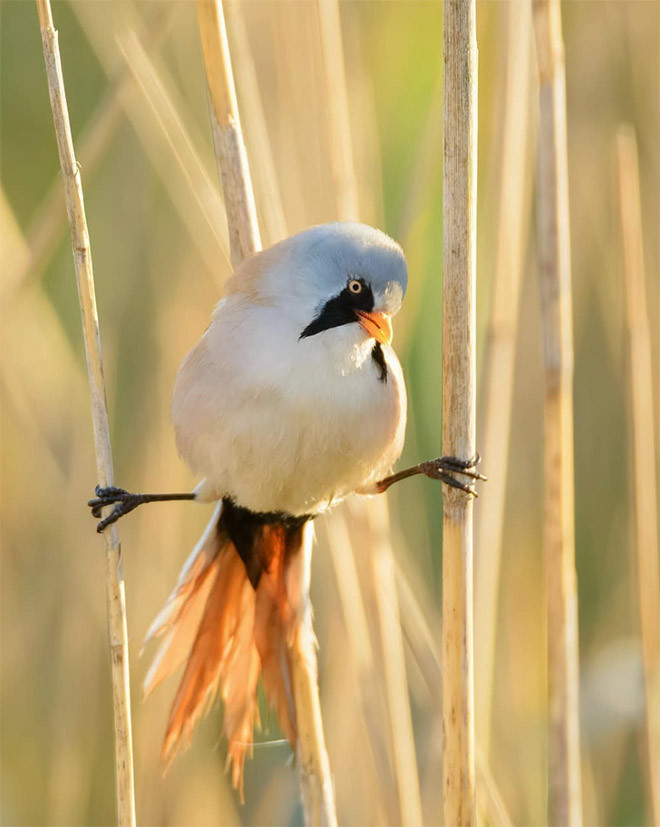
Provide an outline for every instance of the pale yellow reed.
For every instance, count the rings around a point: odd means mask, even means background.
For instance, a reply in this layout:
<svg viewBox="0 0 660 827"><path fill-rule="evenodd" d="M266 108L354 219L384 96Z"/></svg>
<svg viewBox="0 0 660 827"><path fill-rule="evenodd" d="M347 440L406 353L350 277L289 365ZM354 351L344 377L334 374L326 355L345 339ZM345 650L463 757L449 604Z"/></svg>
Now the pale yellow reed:
<svg viewBox="0 0 660 827"><path fill-rule="evenodd" d="M503 130L497 220L497 242L492 302L489 321L487 365L482 378L484 388L481 404L485 419L479 447L485 459L485 470L489 478L486 494L480 502L476 513L475 606L475 677L477 742L485 757L489 756L494 679L504 515L519 303L530 219L532 168L531 123L531 14L528 4L507 3L507 69L502 118Z"/></svg>
<svg viewBox="0 0 660 827"><path fill-rule="evenodd" d="M443 7L444 99L443 382L443 454L468 458L475 454L476 340L476 302L477 86L476 0L446 0ZM443 486L443 624L442 635L443 727L443 784L444 820L447 825L472 825L476 823L474 704L473 608L473 502L471 497L451 487Z"/></svg>
<svg viewBox="0 0 660 827"><path fill-rule="evenodd" d="M652 365L650 332L647 306L637 144L632 127L622 127L617 136L618 179L622 234L628 329L629 334L633 461L630 469L635 491L635 542L646 703L646 726L650 809L655 827L660 825L660 587L658 524L658 506L656 477L655 422L653 396L654 374Z"/></svg>
<svg viewBox="0 0 660 827"><path fill-rule="evenodd" d="M108 418L105 401L105 390L90 244L85 211L80 171L75 157L62 71L57 33L54 27L49 0L37 0L38 10L50 97L71 232L91 396L98 479L102 486L113 485L114 477ZM106 554L106 594L113 692L117 810L118 823L124 827L135 824L135 813L128 649L124 584L118 535L115 524L104 531Z"/></svg>
<svg viewBox="0 0 660 827"><path fill-rule="evenodd" d="M573 344L567 150L565 69L559 0L534 0L533 6L540 88L540 110L538 160L539 259L544 360L545 397L544 470L545 494L544 549L546 565L549 739L548 819L550 824L576 827L582 822L579 724L578 617L575 559L573 423Z"/></svg>

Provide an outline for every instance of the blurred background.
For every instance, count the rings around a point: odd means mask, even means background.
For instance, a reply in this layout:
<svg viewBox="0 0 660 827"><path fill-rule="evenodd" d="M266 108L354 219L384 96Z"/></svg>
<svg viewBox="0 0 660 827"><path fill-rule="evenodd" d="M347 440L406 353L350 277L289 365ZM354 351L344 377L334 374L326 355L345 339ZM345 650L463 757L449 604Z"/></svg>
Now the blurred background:
<svg viewBox="0 0 660 827"><path fill-rule="evenodd" d="M1 7L2 473L2 823L10 825L102 825L114 823L112 703L106 633L103 546L85 505L96 482L90 410L71 250L35 7L31 2L4 2ZM82 171L95 272L117 483L133 491L187 491L196 484L176 454L169 418L169 398L178 364L203 332L229 272L224 212L215 169L196 16L192 2L85 2L53 2L76 150ZM564 4L575 347L576 551L579 597L583 793L585 824L637 825L651 822L631 474L630 363L615 157L615 138L622 122L633 125L638 140L647 296L657 411L660 346L660 3L571 1ZM542 511L543 382L534 196L538 88L529 6L512 2L478 2L479 86L478 319L479 445L489 482L475 505L478 798L488 823L543 824L546 819L546 662ZM425 824L441 824L440 620L442 511L440 486L419 478L391 489L388 506L368 517L356 501L317 521L312 592L318 638L321 698L340 824L397 824L402 784L419 791ZM395 345L405 367L410 407L404 466L441 453L442 152L442 3L342 1L340 7L353 164L361 219L384 229L402 244L409 261L410 291L395 324ZM218 705L198 727L192 746L162 779L157 762L174 680L143 704L140 687L150 660L140 643L210 515L207 508L172 503L141 509L120 523L129 625L138 819L143 825L301 824L296 774L274 718L267 715L246 773L246 805L241 806L224 773L225 751ZM264 243L343 214L341 183L333 172L337 129L345 128L333 99L339 54L314 1L227 3L229 41ZM392 670L379 589L396 580L399 592L385 608L400 613L410 711L393 708L384 689ZM401 746L395 721L414 739L416 761L402 779L394 757Z"/></svg>

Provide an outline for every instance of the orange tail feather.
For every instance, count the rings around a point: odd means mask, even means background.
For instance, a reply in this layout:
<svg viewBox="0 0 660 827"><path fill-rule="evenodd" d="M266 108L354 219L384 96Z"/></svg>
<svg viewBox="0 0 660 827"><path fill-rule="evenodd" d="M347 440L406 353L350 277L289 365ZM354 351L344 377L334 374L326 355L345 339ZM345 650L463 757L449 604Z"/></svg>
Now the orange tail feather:
<svg viewBox="0 0 660 827"><path fill-rule="evenodd" d="M254 724L259 721L256 693L260 671L268 700L275 710L283 733L295 746L296 728L289 650L307 602L309 532L305 524L285 525L256 515L249 527L251 544L247 552L242 532L237 539L241 549L240 554L223 519L223 508L219 506L207 531L186 564L173 593L149 631L147 639L163 635L162 645L145 681L145 694L149 693L187 659L185 670L171 709L162 749L163 764L167 769L181 746L189 746L195 725L219 691L225 706L224 731L228 740L228 766L232 765L232 784L242 792L244 762L251 749ZM259 560L260 574L253 568L254 560Z"/></svg>

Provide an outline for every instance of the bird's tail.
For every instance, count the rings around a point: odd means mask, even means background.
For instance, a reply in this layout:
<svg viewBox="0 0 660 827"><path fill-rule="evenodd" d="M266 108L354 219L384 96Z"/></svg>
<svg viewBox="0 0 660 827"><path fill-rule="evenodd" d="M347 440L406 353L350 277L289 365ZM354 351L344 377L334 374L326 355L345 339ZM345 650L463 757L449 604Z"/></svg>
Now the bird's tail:
<svg viewBox="0 0 660 827"><path fill-rule="evenodd" d="M182 746L189 746L195 725L219 691L225 705L224 730L228 740L228 766L232 764L232 783L241 790L245 755L251 754L254 723L258 723L257 683L260 672L268 700L276 711L281 729L294 747L297 733L291 676L291 647L300 634L311 634L311 626L303 621L308 608L309 560L311 549L311 526L305 520L254 514L226 500L219 504L202 538L186 562L173 592L148 632L146 640L163 637L159 650L144 682L146 696L185 661L185 670L173 703L162 748L162 759L166 769Z"/></svg>

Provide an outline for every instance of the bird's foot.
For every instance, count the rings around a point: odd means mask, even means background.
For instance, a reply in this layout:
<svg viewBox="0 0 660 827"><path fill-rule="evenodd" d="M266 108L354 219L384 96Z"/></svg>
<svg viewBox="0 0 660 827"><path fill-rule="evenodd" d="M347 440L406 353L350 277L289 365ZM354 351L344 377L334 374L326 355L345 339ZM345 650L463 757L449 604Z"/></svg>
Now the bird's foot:
<svg viewBox="0 0 660 827"><path fill-rule="evenodd" d="M133 510L145 501L144 495L131 493L121 488L112 486L104 487L97 485L95 489L96 498L89 500L88 505L91 509L92 516L96 519L100 519L103 507L115 504L115 507L109 515L100 521L97 526L97 532L102 533L105 528Z"/></svg>
<svg viewBox="0 0 660 827"><path fill-rule="evenodd" d="M467 460L452 456L444 456L421 463L422 473L431 478L440 480L449 486L460 490L473 497L478 497L477 492L473 484L457 479L454 475L459 474L474 480L486 481L487 477L475 470L480 461L480 456L477 452L473 457Z"/></svg>

